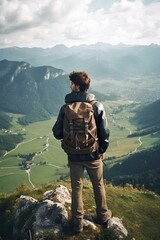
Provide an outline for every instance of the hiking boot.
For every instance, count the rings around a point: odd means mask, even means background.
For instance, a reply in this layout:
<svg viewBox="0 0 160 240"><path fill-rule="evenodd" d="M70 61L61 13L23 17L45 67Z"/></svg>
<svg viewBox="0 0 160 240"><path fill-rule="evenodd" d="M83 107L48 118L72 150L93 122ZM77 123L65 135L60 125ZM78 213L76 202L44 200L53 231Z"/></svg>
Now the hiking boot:
<svg viewBox="0 0 160 240"><path fill-rule="evenodd" d="M105 226L109 225L108 224L109 219L105 219L104 221L104 219L96 218L94 219L94 223Z"/></svg>
<svg viewBox="0 0 160 240"><path fill-rule="evenodd" d="M97 216L99 217L94 217L94 223L101 225L103 225L107 226L109 220L112 216L112 214L110 210L109 211L108 209L107 214L106 216L101 217Z"/></svg>
<svg viewBox="0 0 160 240"><path fill-rule="evenodd" d="M82 220L78 219L75 219L71 221L71 225L73 229L74 233L78 234L79 233L83 232L83 225Z"/></svg>

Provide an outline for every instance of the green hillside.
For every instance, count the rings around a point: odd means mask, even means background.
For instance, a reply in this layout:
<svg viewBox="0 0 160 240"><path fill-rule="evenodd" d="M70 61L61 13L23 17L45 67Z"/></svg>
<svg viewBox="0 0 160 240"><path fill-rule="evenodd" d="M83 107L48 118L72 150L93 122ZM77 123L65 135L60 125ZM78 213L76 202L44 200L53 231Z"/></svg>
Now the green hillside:
<svg viewBox="0 0 160 240"><path fill-rule="evenodd" d="M0 111L0 129L4 129L2 128L9 129L7 128L11 127L11 118L4 112Z"/></svg>
<svg viewBox="0 0 160 240"><path fill-rule="evenodd" d="M111 185L105 184L108 207L112 210L113 216L121 218L125 227L128 231L128 237L125 239L131 240L135 239L142 240L152 240L150 239L159 240L160 238L159 224L160 220L160 196L148 191L139 190L135 189L130 185L126 185L124 188L120 187L114 187ZM27 186L23 185L19 186L16 191L10 194L0 195L0 223L1 221L0 230L0 237L4 240L12 240L12 230L13 218L16 206L17 206L19 198L22 195L32 196L42 202L42 196L45 191L54 189L61 184L61 185L65 185L70 190L70 181L66 181L64 182L55 182L49 183L38 188L34 190L30 190ZM97 240L116 240L116 238L106 229L102 227L99 227L99 232L92 231L84 227L84 232L76 236L67 236L63 231L56 237L48 233L48 236L43 237L43 240L53 239L57 240L65 239L72 240L77 239L82 240L86 239ZM84 194L84 205L85 213L93 215L95 214L95 205L93 195L92 187L89 181L85 180L84 183L83 196Z"/></svg>
<svg viewBox="0 0 160 240"><path fill-rule="evenodd" d="M160 99L158 99L158 100L152 103L148 104L144 106L142 106L138 109L137 110L135 117L132 119L136 121L139 126L139 128L145 129L146 128L156 128L160 130Z"/></svg>
<svg viewBox="0 0 160 240"><path fill-rule="evenodd" d="M141 151L124 158L121 159L121 162L119 159L119 163L115 165L109 169L106 169L105 174L106 172L106 178L116 185L124 185L127 183L129 183L137 187L149 189L156 192L156 193L160 194L160 156L160 145L157 145L147 150Z"/></svg>
<svg viewBox="0 0 160 240"><path fill-rule="evenodd" d="M129 122L137 127L134 131L129 134L127 138L129 142L137 137L139 142L139 147L125 155L122 155L115 163L111 165L106 162L107 166L108 166L105 171L106 179L117 185L124 185L127 183L133 184L133 186L139 187L143 187L156 192L160 193L160 147L160 110L160 99L154 102L143 106L133 108L133 114L130 118ZM119 118L124 114L123 108L118 114ZM127 145L125 143L124 147L125 149Z"/></svg>

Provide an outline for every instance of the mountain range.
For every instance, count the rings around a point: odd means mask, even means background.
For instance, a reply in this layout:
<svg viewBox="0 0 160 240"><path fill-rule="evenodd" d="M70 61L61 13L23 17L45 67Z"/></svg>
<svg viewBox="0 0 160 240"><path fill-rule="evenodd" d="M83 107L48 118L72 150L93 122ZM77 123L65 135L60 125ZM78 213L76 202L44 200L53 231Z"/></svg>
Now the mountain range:
<svg viewBox="0 0 160 240"><path fill-rule="evenodd" d="M24 116L19 120L23 124L28 124L26 123L47 119L52 115L56 115L59 109L60 105L62 105L64 101L64 96L68 90L69 82L67 74L63 70L48 66L34 67L29 64L25 62L10 61L6 60L2 60L0 63L0 110L6 112L10 112L24 114Z"/></svg>
<svg viewBox="0 0 160 240"><path fill-rule="evenodd" d="M46 65L53 66L60 69L63 69L68 72L75 70L84 70L90 73L93 78L110 79L115 79L128 78L128 76L144 75L155 76L160 75L160 46L158 45L152 44L148 46L137 46L118 44L120 45L111 45L103 43L98 43L93 45L86 45L74 46L69 48L64 45L57 45L52 48L21 48L17 47L5 48L0 49L0 60L6 59L13 61L23 61L28 62L34 66L39 66Z"/></svg>

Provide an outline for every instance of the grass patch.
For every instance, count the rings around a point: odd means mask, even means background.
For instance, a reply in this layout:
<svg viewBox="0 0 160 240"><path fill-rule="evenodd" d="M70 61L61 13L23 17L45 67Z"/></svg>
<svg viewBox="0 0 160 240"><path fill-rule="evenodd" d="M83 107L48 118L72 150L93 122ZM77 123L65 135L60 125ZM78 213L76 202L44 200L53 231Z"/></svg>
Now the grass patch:
<svg viewBox="0 0 160 240"><path fill-rule="evenodd" d="M124 188L120 187L114 187L110 184L105 184L106 191L106 195L107 199L108 207L112 210L113 216L121 218L123 223L129 234L127 239L131 239L152 240L150 239L159 240L160 238L159 226L160 218L160 196L148 191L141 190L135 189L131 185L127 185ZM10 194L0 194L0 212L1 210L0 221L1 221L0 232L4 234L4 229L6 235L10 233L8 230L12 224L12 217L16 206L17 206L20 195L28 195L33 197L41 201L43 194L45 191L54 189L61 184L66 186L70 190L70 180L62 182L52 182L42 185L34 190L29 188L24 184L18 187L14 193ZM67 236L63 232L59 235L55 235L53 239L66 239L70 240L77 239L94 239L99 240L106 239L110 240L113 239L115 240L113 233L110 232L103 228L99 227L99 231L97 232L91 231L90 233L89 229L84 228L84 232L79 235L78 238L75 236ZM84 200L84 208L86 214L95 214L95 204L94 200L92 187L90 181L84 180L83 196ZM7 239L12 239L8 237Z"/></svg>

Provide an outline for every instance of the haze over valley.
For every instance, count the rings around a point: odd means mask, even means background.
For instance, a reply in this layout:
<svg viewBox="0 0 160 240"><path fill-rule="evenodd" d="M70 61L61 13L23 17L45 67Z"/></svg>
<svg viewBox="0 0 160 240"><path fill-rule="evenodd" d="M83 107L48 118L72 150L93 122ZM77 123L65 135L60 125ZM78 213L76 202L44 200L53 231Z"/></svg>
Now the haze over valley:
<svg viewBox="0 0 160 240"><path fill-rule="evenodd" d="M159 158L160 144L159 140L160 134L160 116L159 112L160 104L160 46L152 44L148 46L112 45L102 43L98 43L93 45L82 45L70 48L63 45L58 45L52 48L19 48L15 47L11 48L0 49L0 133L1 137L0 144L0 152L1 156L0 163L0 188L2 192L13 190L17 186L24 181L33 188L42 183L54 180L64 179L68 176L67 159L60 147L60 143L53 138L51 130L59 110L64 101L64 96L70 91L68 73L74 70L84 70L88 72L92 80L91 90L96 96L98 100L102 101L106 109L111 133L110 142L110 146L105 156L105 162L107 166L105 169L107 181L111 181L115 184L121 184L130 183L137 187L145 187L156 192L160 193L159 179L160 163ZM135 167L133 170L133 163Z"/></svg>

